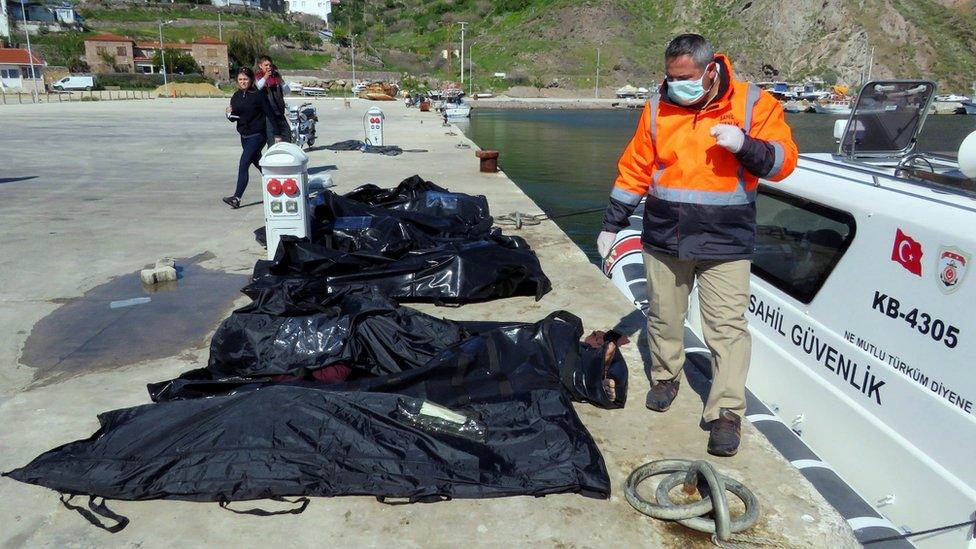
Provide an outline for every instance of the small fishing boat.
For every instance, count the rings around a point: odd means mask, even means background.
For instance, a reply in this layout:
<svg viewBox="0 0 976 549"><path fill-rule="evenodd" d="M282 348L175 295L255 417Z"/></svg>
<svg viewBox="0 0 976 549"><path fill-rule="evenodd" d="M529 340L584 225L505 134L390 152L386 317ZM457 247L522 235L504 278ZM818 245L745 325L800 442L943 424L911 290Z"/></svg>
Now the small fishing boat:
<svg viewBox="0 0 976 549"><path fill-rule="evenodd" d="M471 106L464 102L460 103L448 103L443 106L443 111L449 119L466 118L470 117Z"/></svg>
<svg viewBox="0 0 976 549"><path fill-rule="evenodd" d="M824 100L813 103L813 108L816 113L821 114L837 115L846 116L850 115L852 111L850 99L845 96L834 95Z"/></svg>

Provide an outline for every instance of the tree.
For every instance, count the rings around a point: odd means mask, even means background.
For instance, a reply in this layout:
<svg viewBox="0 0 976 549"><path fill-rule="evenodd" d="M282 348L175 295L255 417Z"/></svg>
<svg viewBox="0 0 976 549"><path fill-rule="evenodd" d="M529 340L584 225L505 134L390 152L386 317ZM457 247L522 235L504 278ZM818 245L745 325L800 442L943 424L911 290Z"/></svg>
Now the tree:
<svg viewBox="0 0 976 549"><path fill-rule="evenodd" d="M228 39L228 54L236 67L253 67L260 56L266 54L267 50L267 40L264 34L252 25L245 25L238 30L231 33Z"/></svg>
<svg viewBox="0 0 976 549"><path fill-rule="evenodd" d="M202 73L202 70L190 53L180 50L165 48L166 73L171 74L193 74ZM157 50L153 56L152 61L155 70L159 71L162 66L161 52Z"/></svg>
<svg viewBox="0 0 976 549"><path fill-rule="evenodd" d="M84 52L84 41L80 34L73 32L62 34L54 45L54 50L52 58L55 64L63 65L71 72L86 72L91 69L81 58ZM113 57L110 63L113 66L115 61Z"/></svg>
<svg viewBox="0 0 976 549"><path fill-rule="evenodd" d="M104 64L111 67L112 71L118 73L127 72L127 66L118 64L116 61L116 57L107 51L103 51L98 54Z"/></svg>
<svg viewBox="0 0 976 549"><path fill-rule="evenodd" d="M830 68L826 68L822 73L821 79L823 79L824 83L831 86L837 84L839 80L839 75L836 70Z"/></svg>
<svg viewBox="0 0 976 549"><path fill-rule="evenodd" d="M289 39L290 30L289 26L282 22L278 21L271 21L266 26L266 32L270 38L278 40L285 40Z"/></svg>
<svg viewBox="0 0 976 549"><path fill-rule="evenodd" d="M304 49L311 49L312 47L321 45L322 40L316 35L306 31L298 31L292 35L292 39L300 45Z"/></svg>
<svg viewBox="0 0 976 549"><path fill-rule="evenodd" d="M80 58L80 56L76 56L67 60L65 65L69 72L74 73L82 73L91 71L90 65Z"/></svg>

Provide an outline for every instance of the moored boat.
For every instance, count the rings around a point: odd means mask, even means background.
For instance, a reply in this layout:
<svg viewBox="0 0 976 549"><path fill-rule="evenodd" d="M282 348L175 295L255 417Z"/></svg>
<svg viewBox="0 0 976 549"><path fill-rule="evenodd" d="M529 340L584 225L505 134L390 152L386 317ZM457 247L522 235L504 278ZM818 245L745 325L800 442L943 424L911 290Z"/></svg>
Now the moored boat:
<svg viewBox="0 0 976 549"><path fill-rule="evenodd" d="M449 119L458 118L465 118L470 117L471 107L466 103L449 103L444 106L443 111Z"/></svg>
<svg viewBox="0 0 976 549"><path fill-rule="evenodd" d="M850 115L852 111L850 99L845 96L834 95L825 100L816 102L812 105L815 112L819 114L840 115L845 116Z"/></svg>
<svg viewBox="0 0 976 549"><path fill-rule="evenodd" d="M976 282L966 275L976 248L976 132L964 142L957 157L915 151L917 138L932 101L936 85L921 81L869 82L862 90L847 121L837 121L837 154L803 154L794 174L778 184L762 182L756 195L757 231L748 317L753 341L747 416L846 518L860 541L972 520L976 501L976 470L971 465L976 449L976 373L970 364L976 349L976 318L967 308L976 301ZM643 309L648 305L640 250L642 204L602 265L619 289ZM707 371L709 352L703 342L697 293L693 291L688 312L687 359ZM919 547L975 547L969 524L913 540Z"/></svg>

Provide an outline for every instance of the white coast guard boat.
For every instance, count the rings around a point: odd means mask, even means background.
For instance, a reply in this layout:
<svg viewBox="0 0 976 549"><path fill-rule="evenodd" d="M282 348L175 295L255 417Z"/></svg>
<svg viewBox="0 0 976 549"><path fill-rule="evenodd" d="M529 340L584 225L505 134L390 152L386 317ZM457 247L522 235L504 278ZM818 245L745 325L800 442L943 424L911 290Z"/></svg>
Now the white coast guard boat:
<svg viewBox="0 0 976 549"><path fill-rule="evenodd" d="M782 183L761 182L757 197L758 227L748 318L753 338L748 417L849 521L860 542L976 519L976 284L972 266L976 254L976 131L964 142L958 157L915 152L916 140L934 96L935 84L921 81L870 82L862 89L848 120L839 121L834 136L839 139L838 153L801 155L796 171ZM605 273L641 308L647 301L640 247L642 204L604 262ZM976 548L971 525L911 538L918 547ZM692 294L687 322L693 344L688 350L689 364L708 371L708 351L702 343L697 293Z"/></svg>

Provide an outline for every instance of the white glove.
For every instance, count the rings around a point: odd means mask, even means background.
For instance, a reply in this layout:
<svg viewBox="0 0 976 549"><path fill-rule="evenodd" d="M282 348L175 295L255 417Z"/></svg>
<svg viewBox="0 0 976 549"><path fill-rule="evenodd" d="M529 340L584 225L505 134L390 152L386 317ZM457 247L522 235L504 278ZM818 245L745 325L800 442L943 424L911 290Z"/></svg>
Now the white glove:
<svg viewBox="0 0 976 549"><path fill-rule="evenodd" d="M745 139L745 134L740 128L734 125L726 124L719 124L710 129L710 135L715 138L718 145L733 153L737 153L742 149Z"/></svg>
<svg viewBox="0 0 976 549"><path fill-rule="evenodd" d="M606 258L610 252L613 245L616 239L617 235L616 233L605 231L601 231L597 239L597 247L601 258Z"/></svg>

